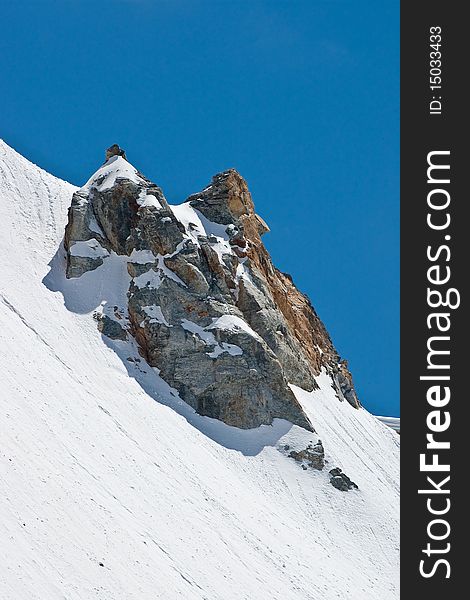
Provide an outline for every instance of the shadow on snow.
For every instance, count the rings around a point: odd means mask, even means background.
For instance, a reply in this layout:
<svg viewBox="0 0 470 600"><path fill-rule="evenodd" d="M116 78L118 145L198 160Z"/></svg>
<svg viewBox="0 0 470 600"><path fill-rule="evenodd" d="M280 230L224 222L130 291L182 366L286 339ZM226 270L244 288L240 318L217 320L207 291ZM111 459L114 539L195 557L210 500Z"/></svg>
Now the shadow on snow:
<svg viewBox="0 0 470 600"><path fill-rule="evenodd" d="M224 447L238 451L247 456L257 455L266 446L275 446L282 437L287 434L292 427L291 423L282 419L275 419L272 425L263 425L255 429L241 429L227 425L219 420L199 415L196 411L180 398L178 392L167 384L158 374L158 370L149 366L139 354L135 340L130 335L128 341L112 340L102 335L103 342L119 356L129 376L136 380L140 386L151 398L172 409L203 434ZM104 264L94 271L87 272L78 278L65 279L65 251L62 243L49 264L50 270L42 282L51 292L61 292L66 309L77 314L88 314L101 306L117 306L126 313L127 293L130 280L126 265L128 258L115 255L106 258Z"/></svg>

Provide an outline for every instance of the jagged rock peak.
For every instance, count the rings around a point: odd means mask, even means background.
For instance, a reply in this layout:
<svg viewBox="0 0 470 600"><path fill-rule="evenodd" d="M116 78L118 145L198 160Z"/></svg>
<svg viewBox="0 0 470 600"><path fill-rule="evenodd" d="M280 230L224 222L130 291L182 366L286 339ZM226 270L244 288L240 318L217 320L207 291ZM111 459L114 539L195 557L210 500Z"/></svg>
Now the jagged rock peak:
<svg viewBox="0 0 470 600"><path fill-rule="evenodd" d="M309 390L316 388L315 377L324 369L329 372L340 399L359 405L346 364L341 361L324 327L307 298L296 289L291 278L276 269L260 237L269 228L256 213L246 181L233 169L215 175L209 185L177 206L170 206L159 188L127 162L123 151L118 146L108 149L106 162L72 198L64 244L67 254L67 277L77 277L104 266L114 253L126 262L128 274L127 291L120 308L104 305L97 317L101 333L122 343L134 339L147 363L158 369L163 379L180 393L181 397L201 414L219 419L230 425L246 428L272 423L274 418L283 418L308 429L314 429L290 388L289 382Z"/></svg>
<svg viewBox="0 0 470 600"><path fill-rule="evenodd" d="M114 144L108 148L105 153L105 161L108 161L111 157L115 156L119 156L127 160L126 155L124 150L120 148L118 144Z"/></svg>
<svg viewBox="0 0 470 600"><path fill-rule="evenodd" d="M199 210L208 218L216 222L226 224L243 223L250 219L256 231L260 235L269 231L269 227L261 217L255 213L254 204L245 179L233 168L213 176L211 183L199 193L191 195L187 200L193 207Z"/></svg>

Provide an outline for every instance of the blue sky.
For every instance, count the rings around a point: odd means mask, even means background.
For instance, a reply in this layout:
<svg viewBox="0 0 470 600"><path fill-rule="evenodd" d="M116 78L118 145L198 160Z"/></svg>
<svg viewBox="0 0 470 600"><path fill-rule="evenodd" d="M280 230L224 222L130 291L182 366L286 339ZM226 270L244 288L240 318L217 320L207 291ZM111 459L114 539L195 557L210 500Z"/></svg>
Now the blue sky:
<svg viewBox="0 0 470 600"><path fill-rule="evenodd" d="M102 162L104 149L116 141L126 149L129 160L163 189L169 201L176 204L206 185L214 173L234 166L247 180L258 211L272 228L264 239L278 268L292 274L298 287L309 295L341 355L349 360L360 398L372 413L399 415L399 1L272 0L190 0L26 1L3 2L0 29L0 135L15 149L54 174L80 186Z"/></svg>

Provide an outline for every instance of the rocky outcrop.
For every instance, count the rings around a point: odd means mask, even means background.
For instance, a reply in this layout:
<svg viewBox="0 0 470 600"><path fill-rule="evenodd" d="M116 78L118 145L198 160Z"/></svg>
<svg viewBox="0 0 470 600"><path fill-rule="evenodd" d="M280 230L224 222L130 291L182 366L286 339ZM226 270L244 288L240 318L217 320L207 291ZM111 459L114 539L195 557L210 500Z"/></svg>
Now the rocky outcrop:
<svg viewBox="0 0 470 600"><path fill-rule="evenodd" d="M308 298L295 287L291 277L275 268L260 236L270 230L263 219L256 214L250 192L244 179L233 169L214 176L210 184L203 191L188 198L187 202L211 221L227 224L230 244L235 255L244 261L245 268L249 269L250 277L240 281L237 305L250 325L263 337L279 359L290 382L306 389L313 389L315 385L314 377L325 367L331 372L335 387L341 400L345 399L355 407L360 406L352 382L352 378L345 361L341 361L322 322L317 315Z"/></svg>
<svg viewBox="0 0 470 600"><path fill-rule="evenodd" d="M289 452L289 457L300 463L304 467L308 466L317 470L323 470L325 463L325 452L321 440L318 440L315 446L312 441L305 449L298 451L293 450Z"/></svg>
<svg viewBox="0 0 470 600"><path fill-rule="evenodd" d="M106 150L105 156L105 160L108 161L111 157L116 156L120 156L127 160L126 155L124 150L120 148L118 144L114 144Z"/></svg>
<svg viewBox="0 0 470 600"><path fill-rule="evenodd" d="M269 226L257 215L245 180L233 169L217 175L205 189L178 206L169 206L161 190L127 162L124 151L114 144L106 153L106 162L73 197L64 242L67 253L67 277L78 277L99 267L114 253L127 262L129 284L125 307L104 307L99 326L103 334L123 342L130 335L137 341L142 355L181 396L200 413L244 429L272 423L273 418L283 418L312 431L312 426L290 388L288 381L306 389L315 388L315 377L324 368L330 373L340 399L345 399L355 406L359 406L346 364L340 360L323 325L306 297L295 288L291 278L274 267L261 239Z"/></svg>
<svg viewBox="0 0 470 600"><path fill-rule="evenodd" d="M336 467L329 471L331 485L337 489L341 491L348 491L352 489L358 489L357 484L352 481L341 469Z"/></svg>

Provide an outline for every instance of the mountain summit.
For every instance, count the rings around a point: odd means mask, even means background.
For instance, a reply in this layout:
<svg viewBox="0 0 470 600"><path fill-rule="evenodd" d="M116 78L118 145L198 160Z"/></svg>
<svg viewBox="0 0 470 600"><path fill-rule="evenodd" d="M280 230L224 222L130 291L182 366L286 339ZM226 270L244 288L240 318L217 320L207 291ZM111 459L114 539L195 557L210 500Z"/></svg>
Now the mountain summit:
<svg viewBox="0 0 470 600"><path fill-rule="evenodd" d="M160 190L135 169L115 147L95 175L80 189L47 173L0 141L0 362L2 369L0 388L0 513L1 553L0 598L7 600L179 600L397 600L399 584L399 436L355 402L349 377L306 298L295 289L290 279L275 270L259 238L267 226L255 214L245 182L234 170L217 176L205 190L178 206L168 206Z"/></svg>
<svg viewBox="0 0 470 600"><path fill-rule="evenodd" d="M275 268L260 236L269 230L262 218L257 215L246 181L233 169L215 175L209 185L179 206L169 206L160 187L151 182L128 162L124 151L116 143L106 151L106 161L81 189L73 195L65 236L67 278L75 278L98 268L113 255L121 257L127 265L127 292L119 306L104 304L97 315L100 331L109 338L125 340L131 337L137 342L141 356L199 413L241 428L250 428L272 423L274 418L283 418L312 431L313 426L290 388L289 383L310 391L316 388L315 379L323 369L328 373L339 398L358 408L359 404L346 363L340 359L324 327L307 298L296 289L291 278Z"/></svg>

